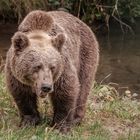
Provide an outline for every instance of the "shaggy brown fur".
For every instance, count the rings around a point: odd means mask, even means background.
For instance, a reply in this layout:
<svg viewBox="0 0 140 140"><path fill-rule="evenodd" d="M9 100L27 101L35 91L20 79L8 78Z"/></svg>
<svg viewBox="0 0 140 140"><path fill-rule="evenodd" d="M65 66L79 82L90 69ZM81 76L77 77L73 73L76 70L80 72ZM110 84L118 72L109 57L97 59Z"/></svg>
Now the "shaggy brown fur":
<svg viewBox="0 0 140 140"><path fill-rule="evenodd" d="M6 69L6 73L7 85L10 92L13 96L18 107L20 113L21 119L21 125L32 124L34 125L39 123L40 119L39 113L37 109L37 96L44 97L47 93L41 91L41 88L44 83L51 86L51 90L49 94L52 102L54 111L54 115L52 125L59 129L61 132L65 132L69 131L70 127L73 123L77 124L81 122L84 116L85 112L85 108L87 97L90 91L94 79L98 64L99 59L98 44L96 39L94 35L88 26L81 21L75 17L67 13L58 11L49 12L37 11L33 11L27 15L23 21L20 25L18 31L12 39L12 44L7 54Z"/></svg>

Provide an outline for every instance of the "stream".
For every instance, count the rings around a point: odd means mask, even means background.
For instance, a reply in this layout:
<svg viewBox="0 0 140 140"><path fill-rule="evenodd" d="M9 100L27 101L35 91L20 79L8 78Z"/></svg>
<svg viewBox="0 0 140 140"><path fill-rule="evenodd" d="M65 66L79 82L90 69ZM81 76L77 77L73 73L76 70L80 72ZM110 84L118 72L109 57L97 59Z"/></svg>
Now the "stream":
<svg viewBox="0 0 140 140"><path fill-rule="evenodd" d="M134 93L136 93L140 94L140 31L136 29L136 33L137 34L133 35L129 33L125 35L124 36L120 30L119 31L114 27L112 27L112 32L109 33L109 35L99 35L97 36L100 46L100 62L98 70L96 77L96 81L99 83L107 84L111 83L115 83L116 84L120 87L128 89ZM0 59L5 59L6 57L6 53L8 49L10 46L11 38L14 33L17 29L17 25L13 24L0 24Z"/></svg>

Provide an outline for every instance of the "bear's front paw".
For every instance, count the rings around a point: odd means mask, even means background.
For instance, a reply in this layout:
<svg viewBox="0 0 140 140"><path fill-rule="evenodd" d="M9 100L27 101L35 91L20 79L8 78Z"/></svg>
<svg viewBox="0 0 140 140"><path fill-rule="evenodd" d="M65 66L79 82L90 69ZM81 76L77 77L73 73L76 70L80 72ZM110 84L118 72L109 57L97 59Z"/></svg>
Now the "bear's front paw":
<svg viewBox="0 0 140 140"><path fill-rule="evenodd" d="M25 114L22 118L21 123L20 121L20 126L27 126L31 125L34 126L39 124L41 120L40 116L26 115Z"/></svg>

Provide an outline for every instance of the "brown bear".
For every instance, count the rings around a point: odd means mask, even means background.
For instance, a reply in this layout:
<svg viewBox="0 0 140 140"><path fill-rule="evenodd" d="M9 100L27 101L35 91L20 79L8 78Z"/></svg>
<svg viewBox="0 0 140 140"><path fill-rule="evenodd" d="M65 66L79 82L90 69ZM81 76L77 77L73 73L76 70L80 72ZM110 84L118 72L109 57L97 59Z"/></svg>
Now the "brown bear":
<svg viewBox="0 0 140 140"><path fill-rule="evenodd" d="M78 124L82 121L85 113L85 107L88 95L92 86L96 71L98 66L99 56L98 43L95 36L89 27L84 23L77 18L72 15L65 12L60 11L56 11L48 12L38 10L32 12L28 14L19 26L18 30L12 38L12 43L10 48L7 54L6 65L6 80L7 86L15 101L17 105L20 114L21 120L21 125L37 125L40 121L40 116L37 107L37 97L45 97L47 94L50 98L53 106L54 115L52 125L60 131L64 133L69 131L71 125Z"/></svg>

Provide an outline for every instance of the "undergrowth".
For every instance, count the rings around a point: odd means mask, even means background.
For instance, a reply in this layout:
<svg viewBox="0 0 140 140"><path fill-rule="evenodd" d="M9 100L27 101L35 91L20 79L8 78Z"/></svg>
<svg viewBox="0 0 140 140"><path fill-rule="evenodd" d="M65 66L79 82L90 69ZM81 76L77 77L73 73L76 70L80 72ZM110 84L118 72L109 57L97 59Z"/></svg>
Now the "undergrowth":
<svg viewBox="0 0 140 140"><path fill-rule="evenodd" d="M78 126L73 127L70 133L66 135L59 134L56 130L52 130L48 125L51 115L51 105L41 100L39 104L41 113L43 115L44 119L41 124L36 127L30 127L20 128L18 125L19 121L18 112L15 104L12 98L8 92L7 92L4 80L4 75L2 72L0 75L0 133L0 140L59 140L66 140L64 139L71 140L140 140L140 102L136 100L132 100L132 99L125 96L121 97L114 88L107 85L100 85L96 84L91 93L88 99L87 108L86 114L82 124Z"/></svg>

